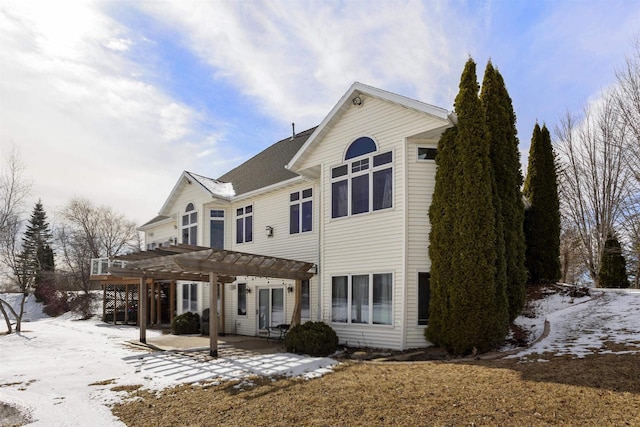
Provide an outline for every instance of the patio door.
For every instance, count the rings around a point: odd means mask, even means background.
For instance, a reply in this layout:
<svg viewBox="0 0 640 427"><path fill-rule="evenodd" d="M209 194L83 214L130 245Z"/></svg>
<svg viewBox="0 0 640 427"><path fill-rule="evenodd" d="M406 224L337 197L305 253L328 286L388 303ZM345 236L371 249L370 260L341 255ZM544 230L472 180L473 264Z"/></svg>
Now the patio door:
<svg viewBox="0 0 640 427"><path fill-rule="evenodd" d="M263 288L258 290L258 331L264 331L269 327L285 323L284 288L281 287L277 288Z"/></svg>

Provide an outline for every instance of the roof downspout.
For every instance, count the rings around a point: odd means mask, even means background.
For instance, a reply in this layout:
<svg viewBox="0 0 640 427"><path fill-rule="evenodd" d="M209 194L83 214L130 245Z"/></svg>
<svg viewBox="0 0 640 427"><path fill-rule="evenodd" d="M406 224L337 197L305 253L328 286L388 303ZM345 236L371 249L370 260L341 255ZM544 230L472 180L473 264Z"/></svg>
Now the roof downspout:
<svg viewBox="0 0 640 427"><path fill-rule="evenodd" d="M408 166L409 162L407 156L407 146L409 142L405 136L402 149L403 151L403 173L402 171L403 179L403 220L403 242L402 265L402 295L403 293L402 312L401 341L400 346L403 351L406 347L407 335L408 331L407 318L407 307L408 303L407 296L408 292L407 287L407 268L408 236L408 191Z"/></svg>

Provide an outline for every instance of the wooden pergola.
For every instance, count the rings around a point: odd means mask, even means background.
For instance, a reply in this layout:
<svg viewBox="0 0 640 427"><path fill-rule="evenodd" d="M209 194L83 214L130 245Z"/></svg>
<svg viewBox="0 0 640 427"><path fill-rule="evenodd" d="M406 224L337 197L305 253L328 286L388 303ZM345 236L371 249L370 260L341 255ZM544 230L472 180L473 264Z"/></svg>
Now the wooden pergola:
<svg viewBox="0 0 640 427"><path fill-rule="evenodd" d="M218 283L230 283L235 281L235 276L254 276L296 280L294 309L291 325L300 324L301 306L301 280L310 279L314 273L310 271L316 266L312 263L268 256L181 244L171 246L119 256L114 259L128 262L124 267L110 267L109 272L114 276L132 278L139 278L139 296L147 295L147 279L160 280L180 280L206 282L210 283L210 321L209 325L210 353L211 357L217 357L218 320L216 315L217 299L216 287ZM146 298L139 297L138 321L140 328L140 342L146 343ZM224 308L223 308L221 321L224 325Z"/></svg>

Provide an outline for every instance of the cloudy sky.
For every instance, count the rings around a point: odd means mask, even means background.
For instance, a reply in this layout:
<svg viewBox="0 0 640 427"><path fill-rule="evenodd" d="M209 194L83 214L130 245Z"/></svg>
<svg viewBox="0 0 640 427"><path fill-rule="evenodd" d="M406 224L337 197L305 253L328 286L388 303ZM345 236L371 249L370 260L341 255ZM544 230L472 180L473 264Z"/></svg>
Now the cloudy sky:
<svg viewBox="0 0 640 427"><path fill-rule="evenodd" d="M526 0L447 1L443 0L329 1L284 0L206 1L53 1L0 0L0 153L3 157L16 146L33 182L33 203L40 197L50 217L73 196L89 197L96 205L108 205L140 224L156 215L183 169L215 178L291 132L292 121L300 131L318 124L355 80L451 110L463 64L470 55L477 62L480 77L489 58L503 74L516 110L522 152L526 155L534 122L546 122L551 129L566 110L577 112L615 80L615 69L622 66L640 32L640 0Z"/></svg>

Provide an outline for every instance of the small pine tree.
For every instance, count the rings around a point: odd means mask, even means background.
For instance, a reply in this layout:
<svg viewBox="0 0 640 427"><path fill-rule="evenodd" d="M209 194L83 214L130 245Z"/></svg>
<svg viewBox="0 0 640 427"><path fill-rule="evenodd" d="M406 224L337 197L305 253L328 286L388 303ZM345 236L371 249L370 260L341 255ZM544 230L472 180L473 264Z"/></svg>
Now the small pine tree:
<svg viewBox="0 0 640 427"><path fill-rule="evenodd" d="M602 258L598 275L598 286L602 288L629 288L629 283L626 270L626 262L625 258L622 254L621 246L616 236L610 233L605 242L604 252Z"/></svg>
<svg viewBox="0 0 640 427"><path fill-rule="evenodd" d="M560 217L555 159L550 136L546 126L541 127L536 123L533 133L529 155L527 175L524 185L524 194L530 204L525 213L526 263L529 274L529 283L555 282L561 278L560 262Z"/></svg>
<svg viewBox="0 0 640 427"><path fill-rule="evenodd" d="M23 247L21 255L21 262L25 273L33 277L36 287L44 281L47 272L53 272L55 268L54 261L54 254L51 246L53 237L47 219L46 213L40 200L35 205L23 238Z"/></svg>
<svg viewBox="0 0 640 427"><path fill-rule="evenodd" d="M525 240L523 228L524 210L520 188L522 181L516 124L516 119L511 100L501 75L489 60L486 68L480 96L486 109L486 122L490 137L492 166L495 179L497 196L494 205L496 212L496 226L499 234L504 235L502 240L498 236L497 245L498 255L503 249L505 266L502 268L499 256L497 284L501 282L500 269L505 268L505 286L508 299L509 320L513 320L520 312L524 304L527 273L525 267ZM502 222L502 233L498 222Z"/></svg>

